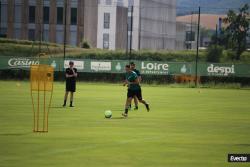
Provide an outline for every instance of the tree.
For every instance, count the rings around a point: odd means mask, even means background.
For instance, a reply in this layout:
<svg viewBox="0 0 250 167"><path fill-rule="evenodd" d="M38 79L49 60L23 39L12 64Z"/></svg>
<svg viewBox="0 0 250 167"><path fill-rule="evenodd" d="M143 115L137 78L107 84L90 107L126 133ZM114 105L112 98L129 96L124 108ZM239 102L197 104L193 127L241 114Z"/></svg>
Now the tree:
<svg viewBox="0 0 250 167"><path fill-rule="evenodd" d="M246 50L246 44L247 46L246 39L248 35L249 27L249 22L247 18L247 17L249 14L249 8L248 4L246 4L241 8L239 9L239 13L235 13L233 10L229 10L227 14L227 17L223 19L224 23L228 26L225 29L225 33L230 35L230 44L232 48L236 53L236 57L235 58L236 60L240 60L240 57L242 53Z"/></svg>
<svg viewBox="0 0 250 167"><path fill-rule="evenodd" d="M221 58L223 54L223 47L221 46L214 45L210 45L207 50L206 57L206 61L208 62L219 63Z"/></svg>

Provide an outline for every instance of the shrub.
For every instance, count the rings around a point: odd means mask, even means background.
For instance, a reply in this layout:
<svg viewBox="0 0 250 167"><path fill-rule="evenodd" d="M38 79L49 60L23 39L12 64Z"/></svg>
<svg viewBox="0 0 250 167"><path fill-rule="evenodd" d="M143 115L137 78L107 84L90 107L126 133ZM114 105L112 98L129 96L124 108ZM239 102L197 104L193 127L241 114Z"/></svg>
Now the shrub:
<svg viewBox="0 0 250 167"><path fill-rule="evenodd" d="M84 39L81 45L81 47L87 49L91 48L90 44L85 40Z"/></svg>
<svg viewBox="0 0 250 167"><path fill-rule="evenodd" d="M223 55L223 47L215 45L211 45L207 50L207 56L206 58L207 62L211 62L216 63L220 62L220 60Z"/></svg>

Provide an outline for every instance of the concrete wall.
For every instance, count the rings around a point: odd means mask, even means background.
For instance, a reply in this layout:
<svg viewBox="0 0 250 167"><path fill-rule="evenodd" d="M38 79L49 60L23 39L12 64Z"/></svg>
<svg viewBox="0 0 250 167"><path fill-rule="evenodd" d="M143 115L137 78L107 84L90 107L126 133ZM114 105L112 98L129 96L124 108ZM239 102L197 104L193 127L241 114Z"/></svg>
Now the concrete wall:
<svg viewBox="0 0 250 167"><path fill-rule="evenodd" d="M126 49L127 45L127 23L128 9L124 7L119 7L118 5L117 9L116 18L116 44L115 48L118 49Z"/></svg>
<svg viewBox="0 0 250 167"><path fill-rule="evenodd" d="M91 45L93 47L97 47L97 32L98 14L98 0L83 0L85 1L84 6L84 39L88 41Z"/></svg>
<svg viewBox="0 0 250 167"><path fill-rule="evenodd" d="M140 44L139 49L171 49L171 50L175 49L176 27L176 1L174 0L167 0L169 1L161 0L141 0L140 3L140 29L140 34L139 32L140 40Z"/></svg>

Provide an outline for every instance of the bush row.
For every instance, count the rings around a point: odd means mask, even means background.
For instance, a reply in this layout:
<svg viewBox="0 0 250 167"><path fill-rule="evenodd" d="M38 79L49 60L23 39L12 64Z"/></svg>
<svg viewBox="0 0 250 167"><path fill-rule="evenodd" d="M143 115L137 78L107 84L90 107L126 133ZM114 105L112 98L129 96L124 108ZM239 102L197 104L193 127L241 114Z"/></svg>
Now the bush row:
<svg viewBox="0 0 250 167"><path fill-rule="evenodd" d="M98 49L86 49L67 46L66 51L66 58L85 58L89 59L110 60L126 60L130 59L137 60L162 61L183 62L191 62L195 61L196 55L196 51L194 50L177 51L163 50L159 50L155 51L149 50L134 51L130 54L123 50L119 50L113 51ZM16 56L25 57L36 56L40 51L48 54L48 57L63 57L63 45L56 44L52 43L44 43L43 41L41 47L39 47L39 42L28 41L24 40L20 40L6 39L0 38L0 56ZM214 62L228 63L234 62L233 58L235 53L229 50L224 50L220 47L213 47L207 50L200 50L199 54L198 61L203 62L207 61ZM246 50L241 57L241 61L235 63L250 63L250 52Z"/></svg>

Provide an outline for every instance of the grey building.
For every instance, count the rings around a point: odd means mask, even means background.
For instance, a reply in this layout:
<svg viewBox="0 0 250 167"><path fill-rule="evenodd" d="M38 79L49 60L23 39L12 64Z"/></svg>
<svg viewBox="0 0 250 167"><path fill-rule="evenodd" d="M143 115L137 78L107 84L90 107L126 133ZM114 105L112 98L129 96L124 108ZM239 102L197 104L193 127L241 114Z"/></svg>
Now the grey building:
<svg viewBox="0 0 250 167"><path fill-rule="evenodd" d="M148 49L158 50L159 49L176 49L176 0L55 0L0 0L0 35L4 37L29 40L40 40L63 44L66 39L66 44L74 45L78 45L84 40L88 41L92 47L111 49L125 49L131 46L133 50ZM63 35L66 34L65 39Z"/></svg>
<svg viewBox="0 0 250 167"><path fill-rule="evenodd" d="M141 49L167 49L174 50L176 46L175 47L176 35L176 0L140 0L140 10L139 14L140 18L139 23L139 35L138 33L139 39L138 48Z"/></svg>
<svg viewBox="0 0 250 167"><path fill-rule="evenodd" d="M98 0L29 0L0 0L0 35L3 37L20 39L29 40L40 40L47 41L55 43L63 43L65 38L67 44L74 45L79 45L83 39L87 40L95 48L97 44L97 20ZM64 39L64 31L66 31L66 35Z"/></svg>
<svg viewBox="0 0 250 167"><path fill-rule="evenodd" d="M198 48L197 47L197 24L193 23L192 24L190 23L180 22L176 22L176 50L194 49Z"/></svg>

